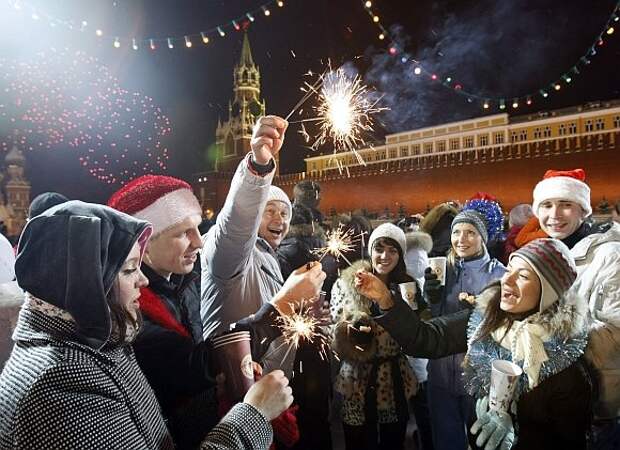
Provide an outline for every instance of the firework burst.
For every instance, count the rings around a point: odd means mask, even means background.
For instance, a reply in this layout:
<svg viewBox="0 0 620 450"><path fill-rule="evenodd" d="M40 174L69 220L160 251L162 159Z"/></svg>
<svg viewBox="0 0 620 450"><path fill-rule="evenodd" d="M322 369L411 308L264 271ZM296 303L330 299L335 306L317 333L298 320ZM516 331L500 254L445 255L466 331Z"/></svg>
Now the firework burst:
<svg viewBox="0 0 620 450"><path fill-rule="evenodd" d="M27 151L57 151L74 153L82 167L93 177L107 184L122 183L142 174L165 171L169 155L163 139L172 132L170 122L150 97L122 88L117 78L95 58L79 51L53 49L38 54L31 60L11 60L0 57L0 85L4 86L0 94L0 151L7 151L14 144Z"/></svg>
<svg viewBox="0 0 620 450"><path fill-rule="evenodd" d="M319 261L323 259L327 254L331 254L336 260L343 259L351 266L351 262L346 258L345 254L354 251L357 243L362 241L362 246L365 232L362 232L356 235L354 229L350 229L344 230L344 226L341 222L338 227L328 232L325 246L311 250L313 254L319 257Z"/></svg>

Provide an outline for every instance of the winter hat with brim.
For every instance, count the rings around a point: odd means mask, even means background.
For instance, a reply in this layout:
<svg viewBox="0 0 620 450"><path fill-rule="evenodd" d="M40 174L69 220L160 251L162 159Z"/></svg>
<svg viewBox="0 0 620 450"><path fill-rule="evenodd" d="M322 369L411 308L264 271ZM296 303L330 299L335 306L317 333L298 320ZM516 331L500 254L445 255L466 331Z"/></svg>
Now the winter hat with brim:
<svg viewBox="0 0 620 450"><path fill-rule="evenodd" d="M482 214L475 210L463 210L456 215L452 222L451 229L452 231L455 226L460 223L466 223L472 225L478 232L482 238L485 245L488 240L488 234L486 226L486 220Z"/></svg>
<svg viewBox="0 0 620 450"><path fill-rule="evenodd" d="M378 226L371 234L368 241L368 248L371 253L374 245L374 244L378 239L383 238L389 238L396 242L400 246L401 254L403 255L407 252L406 237L404 231L397 226L393 224L389 223L385 223Z"/></svg>
<svg viewBox="0 0 620 450"><path fill-rule="evenodd" d="M516 257L520 258L527 262L536 273L540 280L541 284L541 295L539 309L540 312L544 311L560 299L573 284L577 275L575 263L570 251L566 245L559 240L547 238L532 241L511 254L509 259L511 260Z"/></svg>
<svg viewBox="0 0 620 450"><path fill-rule="evenodd" d="M590 188L585 182L586 175L584 169L575 169L568 171L564 171L548 170L545 174L542 181L537 184L533 193L533 201L532 208L534 215L538 216L539 205L545 201L554 199L571 201L580 205L587 216L592 215L592 210L590 202Z"/></svg>
<svg viewBox="0 0 620 450"><path fill-rule="evenodd" d="M188 217L195 215L202 216L202 209L189 184L182 180L168 176L156 175L145 175L131 181L111 196L108 202L108 206L137 218L150 222L153 226L153 236L183 221Z"/></svg>
<svg viewBox="0 0 620 450"><path fill-rule="evenodd" d="M292 206L290 200L285 192L281 188L272 185L269 190L267 202L274 201L279 201L285 203L288 209L288 219L290 223L290 221L292 210Z"/></svg>

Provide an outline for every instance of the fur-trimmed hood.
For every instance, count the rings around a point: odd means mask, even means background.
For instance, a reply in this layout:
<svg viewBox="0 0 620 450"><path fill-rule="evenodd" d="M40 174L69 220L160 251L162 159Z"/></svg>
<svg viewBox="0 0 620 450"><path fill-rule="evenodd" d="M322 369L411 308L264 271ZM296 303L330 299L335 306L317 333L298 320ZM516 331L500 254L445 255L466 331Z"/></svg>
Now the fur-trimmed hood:
<svg viewBox="0 0 620 450"><path fill-rule="evenodd" d="M427 254L431 251L433 246L433 241L431 235L423 231L415 231L413 232L406 233L406 242L407 250L418 249L424 250Z"/></svg>
<svg viewBox="0 0 620 450"><path fill-rule="evenodd" d="M545 326L549 333L563 340L568 339L582 334L588 329L587 308L587 301L578 298L578 296L569 289L562 297L540 314L535 323ZM476 307L483 316L488 304L495 298L501 295L501 283L498 281L489 285L476 299Z"/></svg>

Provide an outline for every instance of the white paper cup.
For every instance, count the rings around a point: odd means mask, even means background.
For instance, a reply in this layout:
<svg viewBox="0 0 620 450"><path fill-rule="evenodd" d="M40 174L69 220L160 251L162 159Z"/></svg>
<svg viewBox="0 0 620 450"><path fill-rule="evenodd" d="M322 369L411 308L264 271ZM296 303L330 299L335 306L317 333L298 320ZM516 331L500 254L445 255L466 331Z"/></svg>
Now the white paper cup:
<svg viewBox="0 0 620 450"><path fill-rule="evenodd" d="M418 305L416 301L417 286L415 282L406 282L399 284L400 293L404 301L414 310L418 310Z"/></svg>
<svg viewBox="0 0 620 450"><path fill-rule="evenodd" d="M441 285L445 286L447 258L445 257L434 257L429 259L429 265L434 273L435 273L440 281Z"/></svg>
<svg viewBox="0 0 620 450"><path fill-rule="evenodd" d="M502 412L509 412L510 406L518 380L522 373L522 369L518 365L506 360L496 360L492 362L491 383L489 397L489 409Z"/></svg>

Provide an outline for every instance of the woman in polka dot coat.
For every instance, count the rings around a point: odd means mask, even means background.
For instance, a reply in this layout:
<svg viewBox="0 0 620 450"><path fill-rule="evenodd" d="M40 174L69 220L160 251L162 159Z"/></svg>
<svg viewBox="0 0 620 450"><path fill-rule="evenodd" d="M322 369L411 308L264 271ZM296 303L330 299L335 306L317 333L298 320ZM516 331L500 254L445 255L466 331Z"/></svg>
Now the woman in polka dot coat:
<svg viewBox="0 0 620 450"><path fill-rule="evenodd" d="M139 327L138 301L139 288L147 283L139 268L145 244L152 231L149 224L103 206L74 201L53 208L28 222L20 239L19 252L15 268L18 281L27 294L13 337L16 343L10 358L0 376L0 449L169 449L173 444L153 392L138 366L130 343ZM240 403L231 410L204 440L201 447L205 449L267 449L272 439L272 427L263 413L247 403Z"/></svg>
<svg viewBox="0 0 620 450"><path fill-rule="evenodd" d="M416 393L417 380L398 343L372 318L380 312L369 299L360 295L354 285L356 273L360 270L373 271L389 288L398 289L398 283L415 281L406 272L403 256L406 250L405 233L393 224L382 224L372 233L369 239L371 262L359 261L344 271L333 287L330 305L332 319L335 324L333 347L342 363L336 380L335 389L343 398L342 413L346 448L350 450L375 449L399 450L403 446L408 418L407 400Z"/></svg>

